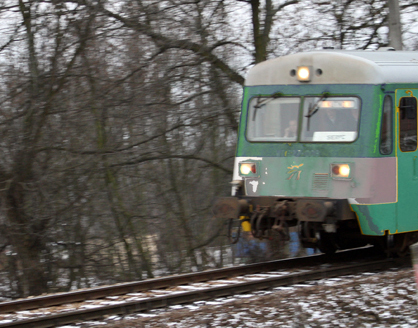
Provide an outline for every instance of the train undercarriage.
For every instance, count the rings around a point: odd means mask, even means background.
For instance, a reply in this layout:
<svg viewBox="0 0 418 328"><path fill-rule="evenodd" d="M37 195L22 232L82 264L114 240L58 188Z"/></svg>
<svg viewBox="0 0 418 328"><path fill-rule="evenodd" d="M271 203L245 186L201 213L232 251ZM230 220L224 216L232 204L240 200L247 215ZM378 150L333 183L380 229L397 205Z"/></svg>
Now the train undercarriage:
<svg viewBox="0 0 418 328"><path fill-rule="evenodd" d="M330 254L340 250L365 246L370 244L375 246L390 256L405 256L409 251L409 246L418 241L418 232L413 232L397 234L391 234L387 233L383 236L370 236L362 234L356 215L351 209L347 200L341 199L315 198L289 198L267 197L254 197L243 196L239 197L228 197L219 199L213 206L215 217L228 219L228 235L232 243L236 243L239 239L242 227L246 227L256 239L266 239L279 236L284 241L289 240L289 228L297 229L301 246L307 248L315 248L324 253Z"/></svg>

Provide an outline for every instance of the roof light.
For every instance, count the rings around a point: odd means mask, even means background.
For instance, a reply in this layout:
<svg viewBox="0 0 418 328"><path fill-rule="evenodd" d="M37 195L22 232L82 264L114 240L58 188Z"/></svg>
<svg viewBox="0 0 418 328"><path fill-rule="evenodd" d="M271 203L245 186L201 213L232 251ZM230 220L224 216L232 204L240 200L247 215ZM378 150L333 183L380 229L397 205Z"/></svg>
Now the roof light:
<svg viewBox="0 0 418 328"><path fill-rule="evenodd" d="M304 82L309 82L311 77L311 67L309 66L298 66L297 69L297 77L299 81Z"/></svg>

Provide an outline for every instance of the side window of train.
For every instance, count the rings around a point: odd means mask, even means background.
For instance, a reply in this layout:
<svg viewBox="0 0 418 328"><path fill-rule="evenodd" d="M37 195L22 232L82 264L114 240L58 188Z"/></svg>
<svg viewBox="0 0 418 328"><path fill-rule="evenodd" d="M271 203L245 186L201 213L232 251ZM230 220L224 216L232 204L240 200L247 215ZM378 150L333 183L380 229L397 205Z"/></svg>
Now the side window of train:
<svg viewBox="0 0 418 328"><path fill-rule="evenodd" d="M417 99L414 97L401 97L399 104L399 141L400 149L405 152L410 151L415 151L417 148Z"/></svg>
<svg viewBox="0 0 418 328"><path fill-rule="evenodd" d="M383 109L382 122L380 136L380 153L384 155L392 154L393 142L393 109L392 98L390 95L386 95L384 99Z"/></svg>

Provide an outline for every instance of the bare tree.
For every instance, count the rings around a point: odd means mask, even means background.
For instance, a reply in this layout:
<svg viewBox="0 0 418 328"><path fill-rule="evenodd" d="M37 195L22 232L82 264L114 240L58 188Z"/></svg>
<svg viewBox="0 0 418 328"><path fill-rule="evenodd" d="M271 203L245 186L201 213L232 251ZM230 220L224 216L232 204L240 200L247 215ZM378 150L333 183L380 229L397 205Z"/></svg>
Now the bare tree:
<svg viewBox="0 0 418 328"><path fill-rule="evenodd" d="M252 65L275 56L327 46L345 49L373 49L387 44L387 6L384 0L343 0L339 1L275 0L187 0L62 1L56 2L20 0L0 3L0 17L4 22L0 39L0 153L0 261L11 287L10 296L23 296L87 286L96 283L144 279L158 274L199 270L225 263L225 233L223 223L212 218L210 207L214 195L228 194L238 126L240 99L246 70ZM402 19L412 28L417 20L415 1L401 3ZM413 28L405 30L405 45L412 49L418 45Z"/></svg>

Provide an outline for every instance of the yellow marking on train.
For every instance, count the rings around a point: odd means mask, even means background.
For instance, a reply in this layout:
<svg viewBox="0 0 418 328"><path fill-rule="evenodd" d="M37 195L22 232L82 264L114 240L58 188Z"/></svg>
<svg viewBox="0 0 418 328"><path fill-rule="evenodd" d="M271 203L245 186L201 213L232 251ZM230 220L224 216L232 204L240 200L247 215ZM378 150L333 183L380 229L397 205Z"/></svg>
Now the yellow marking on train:
<svg viewBox="0 0 418 328"><path fill-rule="evenodd" d="M299 165L292 165L289 167L286 168L290 169L299 168L304 165L303 163Z"/></svg>

